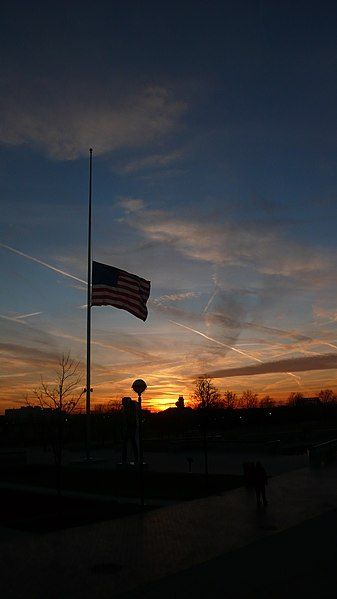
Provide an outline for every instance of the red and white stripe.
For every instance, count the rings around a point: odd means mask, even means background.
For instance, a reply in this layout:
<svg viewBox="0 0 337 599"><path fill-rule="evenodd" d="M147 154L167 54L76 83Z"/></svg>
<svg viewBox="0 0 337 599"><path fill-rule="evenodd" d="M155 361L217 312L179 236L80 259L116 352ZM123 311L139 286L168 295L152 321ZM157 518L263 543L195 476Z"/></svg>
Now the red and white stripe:
<svg viewBox="0 0 337 599"><path fill-rule="evenodd" d="M140 319L145 320L147 316L147 310L146 303L150 293L150 283L140 278L134 278L127 273L121 271L118 276L117 285L113 287L106 285L93 285L92 292L92 305L96 306L103 305L110 305L127 311Z"/></svg>

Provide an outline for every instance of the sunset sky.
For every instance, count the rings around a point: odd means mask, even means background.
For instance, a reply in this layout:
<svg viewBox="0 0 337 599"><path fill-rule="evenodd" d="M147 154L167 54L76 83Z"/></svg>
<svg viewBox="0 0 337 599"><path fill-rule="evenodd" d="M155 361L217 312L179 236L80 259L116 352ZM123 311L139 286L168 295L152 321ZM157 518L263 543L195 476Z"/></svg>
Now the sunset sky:
<svg viewBox="0 0 337 599"><path fill-rule="evenodd" d="M144 398L145 406L160 409L173 405L181 393L188 400L196 375L209 372L221 390L230 389L239 393L248 388L280 400L296 390L312 396L325 387L337 389L337 108L337 8L335 2L270 1L142 0L30 2L7 2L2 9L1 49L0 152L1 381L0 410L21 405L42 377L50 382L59 355L66 351L85 364L88 148L94 148L93 227L93 259L132 272L153 282L146 323L112 307L93 307L93 403L100 403L130 394L132 380L143 377L149 385Z"/></svg>

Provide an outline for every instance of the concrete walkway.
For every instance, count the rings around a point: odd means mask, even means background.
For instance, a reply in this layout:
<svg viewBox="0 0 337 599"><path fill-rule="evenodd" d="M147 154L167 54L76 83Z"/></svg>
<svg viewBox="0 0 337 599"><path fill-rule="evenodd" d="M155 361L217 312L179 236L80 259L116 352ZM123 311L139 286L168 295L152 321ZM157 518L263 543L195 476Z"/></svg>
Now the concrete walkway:
<svg viewBox="0 0 337 599"><path fill-rule="evenodd" d="M268 489L270 504L266 510L256 510L254 494L243 488L217 496L174 505L143 514L58 532L39 535L5 535L1 542L0 576L3 598L43 599L48 598L112 598L115 594L138 589L135 597L150 584L160 584L164 593L166 587L165 578L169 581L197 566L207 569L207 562L210 568L213 560L235 555L253 544L260 543L275 535L273 542L278 544L284 531L330 511L337 507L337 466L333 465L321 470L300 469L271 479Z"/></svg>
<svg viewBox="0 0 337 599"><path fill-rule="evenodd" d="M217 599L221 598L238 599L336 599L337 591L336 565L337 561L337 511L333 510L278 533L265 537L237 550L219 556L203 563L144 585L136 590L119 595L120 599Z"/></svg>

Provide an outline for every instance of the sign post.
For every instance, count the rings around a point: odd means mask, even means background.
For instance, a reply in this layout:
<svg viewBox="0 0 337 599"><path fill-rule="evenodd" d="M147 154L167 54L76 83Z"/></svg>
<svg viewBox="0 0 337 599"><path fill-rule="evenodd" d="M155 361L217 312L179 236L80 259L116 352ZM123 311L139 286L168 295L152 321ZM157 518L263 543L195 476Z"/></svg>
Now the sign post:
<svg viewBox="0 0 337 599"><path fill-rule="evenodd" d="M140 498L142 509L144 506L144 491L143 468L143 442L142 419L142 393L147 389L147 384L142 379L138 379L133 382L132 387L133 391L138 394L138 427L139 449L139 463L140 485Z"/></svg>

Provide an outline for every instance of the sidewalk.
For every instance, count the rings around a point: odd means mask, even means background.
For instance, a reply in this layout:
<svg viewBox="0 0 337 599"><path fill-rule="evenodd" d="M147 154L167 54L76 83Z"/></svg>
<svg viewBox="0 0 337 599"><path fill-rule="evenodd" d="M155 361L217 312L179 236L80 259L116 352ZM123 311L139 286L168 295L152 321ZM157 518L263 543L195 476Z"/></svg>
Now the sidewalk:
<svg viewBox="0 0 337 599"><path fill-rule="evenodd" d="M337 464L320 470L301 469L273 478L268 487L269 506L267 510L256 511L254 494L244 489L234 490L226 494L174 505L149 512L144 514L43 535L20 536L6 537L1 544L2 558L0 565L1 584L4 598L78 598L110 598L115 594L139 588L200 565L275 535L274 545L281 536L277 534L337 507Z"/></svg>
<svg viewBox="0 0 337 599"><path fill-rule="evenodd" d="M240 599L336 599L337 593L336 574L337 552L337 510L332 510L289 529L256 541L244 547L166 577L120 595L120 599L217 599L221 598Z"/></svg>

